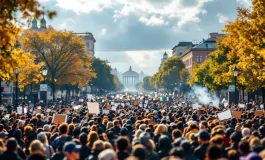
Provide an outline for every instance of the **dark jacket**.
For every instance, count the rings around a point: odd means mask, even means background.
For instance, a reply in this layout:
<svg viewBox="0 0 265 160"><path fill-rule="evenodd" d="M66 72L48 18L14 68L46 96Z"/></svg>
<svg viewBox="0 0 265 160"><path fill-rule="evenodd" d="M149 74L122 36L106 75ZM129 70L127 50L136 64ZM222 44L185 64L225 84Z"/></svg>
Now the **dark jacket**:
<svg viewBox="0 0 265 160"><path fill-rule="evenodd" d="M196 148L195 148L194 152L194 156L199 159L202 160L206 159L205 158L205 154L206 156L207 149L209 145L209 143L200 145Z"/></svg>
<svg viewBox="0 0 265 160"><path fill-rule="evenodd" d="M118 160L124 160L130 156L128 152L118 152L117 154Z"/></svg>
<svg viewBox="0 0 265 160"><path fill-rule="evenodd" d="M238 143L234 142L232 143L231 143L230 147L228 147L224 150L227 152L233 149L237 150L238 148Z"/></svg>
<svg viewBox="0 0 265 160"><path fill-rule="evenodd" d="M59 152L61 153L57 153L53 155L53 157L49 160L63 160L65 156L63 152Z"/></svg>
<svg viewBox="0 0 265 160"><path fill-rule="evenodd" d="M88 159L91 160L97 160L98 158L98 154L99 156L100 151L93 151L91 155L90 155Z"/></svg>
<svg viewBox="0 0 265 160"><path fill-rule="evenodd" d="M8 151L4 152L1 156L0 154L0 159L3 160L23 160L18 156L19 155L14 152Z"/></svg>
<svg viewBox="0 0 265 160"><path fill-rule="evenodd" d="M91 155L91 150L88 146L84 145L82 145L80 149L80 153L79 151L80 155L80 160L84 160L89 157L90 153Z"/></svg>

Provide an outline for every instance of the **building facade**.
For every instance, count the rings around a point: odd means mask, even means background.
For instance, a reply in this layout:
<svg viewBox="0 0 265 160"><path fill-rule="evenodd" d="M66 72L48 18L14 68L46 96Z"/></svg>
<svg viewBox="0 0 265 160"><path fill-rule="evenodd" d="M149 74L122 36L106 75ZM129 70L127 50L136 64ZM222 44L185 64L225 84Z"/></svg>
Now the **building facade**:
<svg viewBox="0 0 265 160"><path fill-rule="evenodd" d="M175 46L172 50L172 54L173 58L175 56L180 56L189 48L193 47L195 45L191 42L179 42L178 45Z"/></svg>
<svg viewBox="0 0 265 160"><path fill-rule="evenodd" d="M79 36L83 36L84 38L84 42L86 45L86 49L90 54L90 55L93 59L95 56L95 46L96 40L93 35L93 34L89 32L84 32L86 33L73 33L79 35Z"/></svg>
<svg viewBox="0 0 265 160"><path fill-rule="evenodd" d="M193 64L194 63L201 65L205 60L209 59L209 58L208 54L216 50L216 41L218 37L223 36L223 34L214 33L210 33L208 36L208 37L205 41L204 39L198 44L193 47L190 47L185 50L180 56L188 72L190 73L192 72Z"/></svg>
<svg viewBox="0 0 265 160"><path fill-rule="evenodd" d="M168 54L166 52L163 54L163 58L161 60L160 67L159 65L159 70L161 70L163 64L168 58Z"/></svg>

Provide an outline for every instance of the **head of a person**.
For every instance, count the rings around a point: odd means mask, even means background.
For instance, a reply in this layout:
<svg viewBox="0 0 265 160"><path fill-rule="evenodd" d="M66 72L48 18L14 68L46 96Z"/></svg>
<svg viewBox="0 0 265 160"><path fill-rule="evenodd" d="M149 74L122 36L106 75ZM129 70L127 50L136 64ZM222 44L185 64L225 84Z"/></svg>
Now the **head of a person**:
<svg viewBox="0 0 265 160"><path fill-rule="evenodd" d="M235 160L238 160L240 156L240 155L236 150L233 149L229 150L227 154L229 160L230 159L233 160L231 159Z"/></svg>
<svg viewBox="0 0 265 160"><path fill-rule="evenodd" d="M151 147L150 138L150 134L148 132L144 132L140 134L139 139L140 144L144 145L147 149L151 149L152 145Z"/></svg>
<svg viewBox="0 0 265 160"><path fill-rule="evenodd" d="M199 143L203 144L204 143L208 143L208 142L210 139L210 133L209 135L208 131L204 130L199 131L196 135L198 138Z"/></svg>
<svg viewBox="0 0 265 160"><path fill-rule="evenodd" d="M174 129L172 132L172 136L173 140L174 140L182 136L182 132L178 129Z"/></svg>
<svg viewBox="0 0 265 160"><path fill-rule="evenodd" d="M250 147L258 146L262 146L261 143L260 139L257 137L255 137L251 139L249 143Z"/></svg>
<svg viewBox="0 0 265 160"><path fill-rule="evenodd" d="M114 126L113 122L109 122L108 121L107 126L108 129Z"/></svg>
<svg viewBox="0 0 265 160"><path fill-rule="evenodd" d="M20 128L24 127L24 121L23 120L19 120L18 123L18 127Z"/></svg>
<svg viewBox="0 0 265 160"><path fill-rule="evenodd" d="M117 158L116 154L113 149L107 149L101 152L100 153L98 156L98 160L116 160Z"/></svg>
<svg viewBox="0 0 265 160"><path fill-rule="evenodd" d="M185 155L189 155L190 154L192 150L192 146L189 142L188 140L185 140L180 143L180 147L182 148L185 153Z"/></svg>
<svg viewBox="0 0 265 160"><path fill-rule="evenodd" d="M43 128L43 131L48 132L50 132L50 126L47 124L45 124Z"/></svg>
<svg viewBox="0 0 265 160"><path fill-rule="evenodd" d="M30 145L29 149L31 154L33 153L37 153L38 152L43 153L45 150L43 145L39 140L35 140L31 142Z"/></svg>
<svg viewBox="0 0 265 160"><path fill-rule="evenodd" d="M138 144L134 146L132 150L132 155L136 157L140 160L145 160L147 158L148 154L146 147L141 144Z"/></svg>
<svg viewBox="0 0 265 160"><path fill-rule="evenodd" d="M135 140L139 140L140 134L144 132L142 130L138 130L135 132L134 139Z"/></svg>
<svg viewBox="0 0 265 160"><path fill-rule="evenodd" d="M206 121L202 121L201 123L200 121L199 128L201 130L207 130L208 128L208 123Z"/></svg>
<svg viewBox="0 0 265 160"><path fill-rule="evenodd" d="M59 127L59 132L61 135L69 133L68 132L68 124L66 123L62 123Z"/></svg>
<svg viewBox="0 0 265 160"><path fill-rule="evenodd" d="M171 149L169 153L169 155L175 158L176 159L184 159L185 158L185 154L184 150L180 147L175 147Z"/></svg>
<svg viewBox="0 0 265 160"><path fill-rule="evenodd" d="M168 129L166 125L164 124L159 124L155 130L154 133L156 135L161 134L168 131Z"/></svg>
<svg viewBox="0 0 265 160"><path fill-rule="evenodd" d="M249 142L245 140L246 141L240 141L239 146L239 152L242 153L240 154L244 156L247 155L250 151L250 149Z"/></svg>
<svg viewBox="0 0 265 160"><path fill-rule="evenodd" d="M168 136L164 135L161 135L159 138L159 143L158 144L160 149L164 149L168 150L172 148L171 141Z"/></svg>
<svg viewBox="0 0 265 160"><path fill-rule="evenodd" d="M95 151L102 152L100 151L104 150L104 142L101 140L96 140L93 144L92 150Z"/></svg>
<svg viewBox="0 0 265 160"><path fill-rule="evenodd" d="M115 142L116 149L120 152L125 152L129 149L130 145L130 141L129 141L128 137L126 137L122 136L124 137L119 137Z"/></svg>
<svg viewBox="0 0 265 160"><path fill-rule="evenodd" d="M104 144L104 149L113 149L113 147L111 143L107 141L105 141Z"/></svg>
<svg viewBox="0 0 265 160"><path fill-rule="evenodd" d="M109 140L113 139L114 137L115 139L115 135L113 131L112 130L108 130L106 133Z"/></svg>
<svg viewBox="0 0 265 160"><path fill-rule="evenodd" d="M223 141L223 137L220 135L215 135L215 136L211 138L210 143L210 144L218 146L220 148L222 148L224 142Z"/></svg>
<svg viewBox="0 0 265 160"><path fill-rule="evenodd" d="M77 143L71 142L66 142L63 147L63 150L66 158L69 159L74 159L76 160L80 158L80 154L79 153L81 146L76 144Z"/></svg>
<svg viewBox="0 0 265 160"><path fill-rule="evenodd" d="M145 131L145 130L147 127L147 125L145 124L141 124L139 127L140 130Z"/></svg>
<svg viewBox="0 0 265 160"><path fill-rule="evenodd" d="M245 137L249 137L251 132L252 131L248 128L243 128L241 132L242 136Z"/></svg>
<svg viewBox="0 0 265 160"><path fill-rule="evenodd" d="M18 144L15 138L11 137L13 138L9 138L6 142L7 151L15 152L17 150Z"/></svg>
<svg viewBox="0 0 265 160"><path fill-rule="evenodd" d="M221 156L222 151L221 148L217 147L219 146L214 145L210 145L207 149L206 156L208 159L217 159L222 158L222 154Z"/></svg>
<svg viewBox="0 0 265 160"><path fill-rule="evenodd" d="M89 146L92 147L94 142L97 140L99 140L99 136L98 136L97 132L93 131L92 130L89 134L87 139L88 143Z"/></svg>
<svg viewBox="0 0 265 160"><path fill-rule="evenodd" d="M87 143L87 134L85 133L81 133L79 137L79 138L81 145L86 145Z"/></svg>
<svg viewBox="0 0 265 160"><path fill-rule="evenodd" d="M17 140L21 140L22 138L22 133L20 129L16 129L13 134L14 134L15 139Z"/></svg>
<svg viewBox="0 0 265 160"><path fill-rule="evenodd" d="M48 142L46 134L44 132L40 132L37 136L37 139L42 143L48 145Z"/></svg>

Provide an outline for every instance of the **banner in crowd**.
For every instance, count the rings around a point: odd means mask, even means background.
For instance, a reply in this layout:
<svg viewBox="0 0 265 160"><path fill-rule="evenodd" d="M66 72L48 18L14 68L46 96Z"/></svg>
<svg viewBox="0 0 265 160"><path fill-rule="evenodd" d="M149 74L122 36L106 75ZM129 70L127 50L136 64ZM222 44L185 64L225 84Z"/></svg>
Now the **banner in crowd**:
<svg viewBox="0 0 265 160"><path fill-rule="evenodd" d="M67 115L65 114L54 114L52 119L52 123L59 124L65 122L67 122Z"/></svg>
<svg viewBox="0 0 265 160"><path fill-rule="evenodd" d="M232 115L230 110L227 110L218 114L217 115L220 121L227 119L233 118L232 117Z"/></svg>
<svg viewBox="0 0 265 160"><path fill-rule="evenodd" d="M89 111L89 113L94 114L99 114L100 113L99 104L100 103L92 102L87 102L87 106Z"/></svg>

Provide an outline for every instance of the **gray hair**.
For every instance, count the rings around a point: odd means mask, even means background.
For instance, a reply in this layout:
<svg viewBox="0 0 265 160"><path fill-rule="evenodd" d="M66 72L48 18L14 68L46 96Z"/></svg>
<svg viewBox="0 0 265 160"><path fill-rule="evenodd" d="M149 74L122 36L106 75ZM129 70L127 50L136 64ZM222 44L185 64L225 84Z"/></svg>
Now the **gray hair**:
<svg viewBox="0 0 265 160"><path fill-rule="evenodd" d="M98 155L98 160L115 160L117 156L116 155L116 154L113 149L107 149L103 151Z"/></svg>

